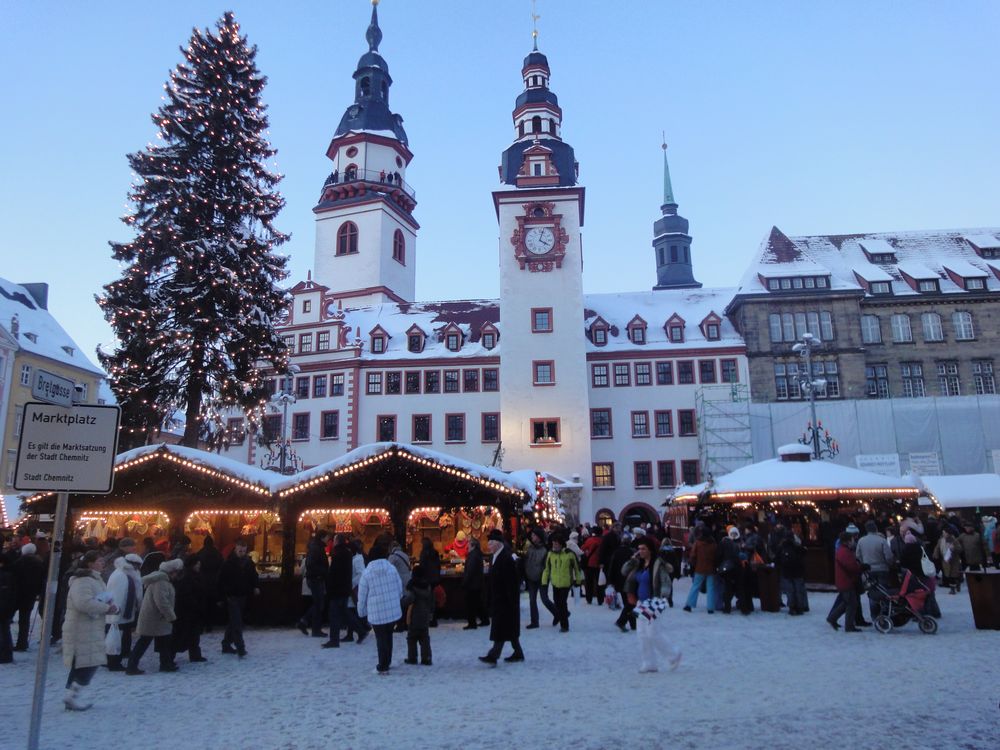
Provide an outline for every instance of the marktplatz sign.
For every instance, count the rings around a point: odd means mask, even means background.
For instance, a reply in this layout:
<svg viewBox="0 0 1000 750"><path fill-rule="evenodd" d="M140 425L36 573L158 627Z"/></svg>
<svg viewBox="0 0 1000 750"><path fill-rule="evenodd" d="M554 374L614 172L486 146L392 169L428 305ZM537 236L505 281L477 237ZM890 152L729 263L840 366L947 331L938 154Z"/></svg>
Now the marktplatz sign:
<svg viewBox="0 0 1000 750"><path fill-rule="evenodd" d="M16 490L48 491L105 494L112 490L120 411L118 406L91 406L79 405L71 408L50 404L30 402L25 407L16 463L14 486Z"/></svg>

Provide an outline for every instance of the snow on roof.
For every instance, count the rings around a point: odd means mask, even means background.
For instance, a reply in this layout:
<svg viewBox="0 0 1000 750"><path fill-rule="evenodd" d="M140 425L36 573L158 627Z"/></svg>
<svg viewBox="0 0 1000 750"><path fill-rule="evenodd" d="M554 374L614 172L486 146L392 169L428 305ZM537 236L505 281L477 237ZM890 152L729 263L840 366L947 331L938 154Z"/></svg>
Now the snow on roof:
<svg viewBox="0 0 1000 750"><path fill-rule="evenodd" d="M980 233L974 234L963 234L962 238L981 249L1000 249L1000 240L992 234Z"/></svg>
<svg viewBox="0 0 1000 750"><path fill-rule="evenodd" d="M24 286L0 278L0 325L12 332L12 319L16 314L18 321L18 344L22 350L102 377L106 374L91 362L82 352L77 344L54 318L49 311L41 306Z"/></svg>
<svg viewBox="0 0 1000 750"><path fill-rule="evenodd" d="M796 275L814 274L817 264L831 275L830 289L835 290L860 289L853 271L870 265L863 248L872 248L871 252L894 253L897 262L880 264L882 270L892 276L892 294L899 296L919 295L902 278L900 270L911 269L917 278L939 279L940 292L948 294L968 294L966 290L946 276L944 268L949 262L964 260L979 268L980 258L970 243L975 239L978 247L1000 247L1000 240L995 239L1000 229L993 228L788 237L773 227L771 232L763 242L756 258L743 275L737 291L738 295L767 293L767 289L760 282L759 276ZM987 291L1000 291L1000 279L990 277L987 281Z"/></svg>
<svg viewBox="0 0 1000 750"><path fill-rule="evenodd" d="M707 482L692 486L684 485L675 490L674 499L690 501L709 488L714 496L725 496L737 493L772 492L778 494L799 492L806 494L821 490L842 491L865 489L882 491L891 490L900 490L902 494L915 494L917 489L912 481L898 477L889 477L826 461L784 461L780 459L771 459L743 467L713 480L710 489Z"/></svg>
<svg viewBox="0 0 1000 750"><path fill-rule="evenodd" d="M888 273L878 266L869 263L853 267L854 272L865 281L870 282L886 281L893 282L893 277Z"/></svg>
<svg viewBox="0 0 1000 750"><path fill-rule="evenodd" d="M703 288L699 289L656 290L644 292L591 294L584 295L585 322L588 327L598 316L610 325L606 346L597 346L588 340L587 344L588 352L633 350L640 351L650 348L680 348L695 345L708 348L743 347L743 341L724 314L725 310L735 291L731 288ZM684 343L669 342L664 326L669 318L676 313L685 321ZM637 314L647 322L646 344L635 344L628 337L626 327ZM706 339L699 325L713 313L719 317L720 338L714 341Z"/></svg>
<svg viewBox="0 0 1000 750"><path fill-rule="evenodd" d="M947 476L937 475L921 476L919 480L925 493L934 498L944 509L984 506L1000 506L1000 477L996 474L971 474L969 475L953 475Z"/></svg>
<svg viewBox="0 0 1000 750"><path fill-rule="evenodd" d="M464 460L447 454L408 444L383 442L361 446L333 460L288 476L239 462L215 453L177 445L163 444L146 445L120 454L115 459L116 470L137 460L148 459L159 453L166 454L174 460L184 461L209 472L217 472L230 478L259 488L263 494L284 493L305 483L356 463L385 453L395 448L443 467L453 468L484 480L495 482L518 492L525 492L532 499L535 491L535 472L530 470L510 473Z"/></svg>
<svg viewBox="0 0 1000 750"><path fill-rule="evenodd" d="M989 275L988 271L964 259L957 258L943 260L942 264L944 268L959 276L967 278L972 278L985 277Z"/></svg>
<svg viewBox="0 0 1000 750"><path fill-rule="evenodd" d="M940 279L939 274L934 271L923 264L915 261L897 262L897 268L902 272L914 279L918 280L935 279Z"/></svg>
<svg viewBox="0 0 1000 750"><path fill-rule="evenodd" d="M895 248L883 239L872 238L859 241L859 245L869 254L883 254L895 255Z"/></svg>

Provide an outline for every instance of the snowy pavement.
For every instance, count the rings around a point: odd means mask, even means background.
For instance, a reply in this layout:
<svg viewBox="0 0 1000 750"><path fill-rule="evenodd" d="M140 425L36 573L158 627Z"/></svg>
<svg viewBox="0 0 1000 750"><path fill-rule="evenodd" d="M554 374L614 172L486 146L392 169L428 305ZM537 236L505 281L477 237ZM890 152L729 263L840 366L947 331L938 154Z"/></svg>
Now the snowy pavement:
<svg viewBox="0 0 1000 750"><path fill-rule="evenodd" d="M464 631L461 622L447 622L431 632L434 666L405 666L405 636L396 635L392 672L386 677L375 676L375 638L329 651L296 630L248 630L246 660L220 654L218 631L202 638L209 664L190 664L179 655L180 672L159 675L152 648L143 661L147 675L132 677L100 670L87 694L97 705L87 713L64 712L61 702L66 671L58 654L50 667L41 747L86 750L139 743L197 748L283 750L346 748L524 749L556 747L577 750L608 748L765 748L801 750L808 747L998 749L1000 741L1000 631L975 631L967 594L938 596L944 614L937 636L922 635L912 623L891 634L833 632L824 621L833 595L811 593L812 612L802 617L757 612L750 616L682 612L689 579L677 583L676 608L666 611L667 630L685 654L679 670L639 675L637 634L618 632L609 609L571 600L571 633L561 634L544 619L541 629L521 632L527 662L490 668L475 659L488 649L488 629ZM0 748L25 747L34 675L32 654L16 654L17 664L0 666Z"/></svg>

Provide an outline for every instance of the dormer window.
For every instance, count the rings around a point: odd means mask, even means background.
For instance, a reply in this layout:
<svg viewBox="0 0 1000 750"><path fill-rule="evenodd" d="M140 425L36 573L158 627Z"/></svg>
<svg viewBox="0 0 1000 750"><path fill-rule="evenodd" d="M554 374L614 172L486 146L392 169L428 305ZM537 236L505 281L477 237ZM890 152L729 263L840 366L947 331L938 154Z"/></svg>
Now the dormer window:
<svg viewBox="0 0 1000 750"><path fill-rule="evenodd" d="M494 333L483 333L481 340L482 347L488 350L495 348L496 342L496 338Z"/></svg>
<svg viewBox="0 0 1000 750"><path fill-rule="evenodd" d="M74 356L75 351L74 347L68 346L63 346L61 347L64 352L70 356Z"/></svg>
<svg viewBox="0 0 1000 750"><path fill-rule="evenodd" d="M668 328L668 335L671 342L676 343L683 343L684 339L684 328L680 325L670 325Z"/></svg>
<svg viewBox="0 0 1000 750"><path fill-rule="evenodd" d="M936 279L926 279L918 281L918 291L922 293L935 293L939 291L938 282Z"/></svg>
<svg viewBox="0 0 1000 750"><path fill-rule="evenodd" d="M410 334L408 337L408 351L414 353L418 353L422 350L423 342L423 337L419 334Z"/></svg>
<svg viewBox="0 0 1000 750"><path fill-rule="evenodd" d="M878 281L876 282L872 282L870 286L870 293L873 295L892 295L892 287L890 282L882 281Z"/></svg>
<svg viewBox="0 0 1000 750"><path fill-rule="evenodd" d="M460 334L456 333L448 333L446 336L446 348L450 351L458 351L460 348Z"/></svg>
<svg viewBox="0 0 1000 750"><path fill-rule="evenodd" d="M379 354L383 353L387 350L389 335L379 324L370 332L370 351L374 354Z"/></svg>
<svg viewBox="0 0 1000 750"><path fill-rule="evenodd" d="M627 334L630 340L633 344L642 345L646 344L646 321L637 315L627 325Z"/></svg>
<svg viewBox="0 0 1000 750"><path fill-rule="evenodd" d="M965 289L968 291L985 290L985 279L981 278L965 278Z"/></svg>
<svg viewBox="0 0 1000 750"><path fill-rule="evenodd" d="M303 300L302 305L302 313L310 313L312 304L311 300Z"/></svg>
<svg viewBox="0 0 1000 750"><path fill-rule="evenodd" d="M30 332L25 332L23 336L33 343L37 343L38 339L37 334Z"/></svg>
<svg viewBox="0 0 1000 750"><path fill-rule="evenodd" d="M720 326L716 323L710 323L705 326L705 336L707 340L716 341L720 339Z"/></svg>
<svg viewBox="0 0 1000 750"><path fill-rule="evenodd" d="M608 336L609 324L599 317L590 325L591 340L595 346L605 346L608 341Z"/></svg>
<svg viewBox="0 0 1000 750"><path fill-rule="evenodd" d="M385 337L376 335L371 337L371 352L377 354L385 352L386 346L386 341Z"/></svg>
<svg viewBox="0 0 1000 750"><path fill-rule="evenodd" d="M713 341L718 341L721 337L721 318L713 311L701 322L700 327L702 334L706 340Z"/></svg>

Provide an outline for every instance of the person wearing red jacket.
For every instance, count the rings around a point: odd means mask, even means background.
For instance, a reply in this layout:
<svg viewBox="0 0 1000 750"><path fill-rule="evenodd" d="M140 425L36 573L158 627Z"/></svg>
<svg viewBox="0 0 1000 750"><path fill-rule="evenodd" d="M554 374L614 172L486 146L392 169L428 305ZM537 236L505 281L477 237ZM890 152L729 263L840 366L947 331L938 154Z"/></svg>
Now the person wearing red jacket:
<svg viewBox="0 0 1000 750"><path fill-rule="evenodd" d="M862 568L855 555L854 550L856 540L853 535L845 531L840 534L839 545L835 555L834 571L835 585L838 591L838 595L827 617L827 621L835 631L839 629L838 619L846 613L844 631L849 632L861 632L856 625L856 616L860 602L857 591Z"/></svg>
<svg viewBox="0 0 1000 750"><path fill-rule="evenodd" d="M598 585L600 570L600 563L599 550L601 543L601 538L596 535L588 535L580 545L583 556L582 560L585 578L585 594L587 603L591 605L596 595L598 606L603 602L604 593ZM588 533L585 527L583 533Z"/></svg>

